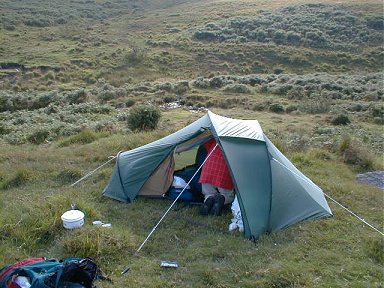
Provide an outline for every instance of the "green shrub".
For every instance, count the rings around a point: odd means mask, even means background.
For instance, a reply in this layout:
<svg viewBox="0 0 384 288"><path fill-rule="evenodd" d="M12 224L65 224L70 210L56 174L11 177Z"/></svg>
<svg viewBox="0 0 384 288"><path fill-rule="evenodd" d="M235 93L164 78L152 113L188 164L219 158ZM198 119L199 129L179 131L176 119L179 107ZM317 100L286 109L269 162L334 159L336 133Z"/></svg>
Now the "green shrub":
<svg viewBox="0 0 384 288"><path fill-rule="evenodd" d="M105 102L106 101L112 100L112 99L116 98L117 94L116 91L112 90L104 90L100 92L97 96L99 99Z"/></svg>
<svg viewBox="0 0 384 288"><path fill-rule="evenodd" d="M193 39L201 41L214 41L238 43L251 42L274 43L278 45L290 45L324 49L331 48L335 50L345 50L349 51L351 47L355 48L365 42L368 46L379 45L383 42L383 16L378 13L368 16L361 13L354 13L347 7L336 5L321 5L306 4L300 5L288 6L279 10L272 11L263 11L252 17L236 17L224 20L218 23L208 23L193 34Z"/></svg>
<svg viewBox="0 0 384 288"><path fill-rule="evenodd" d="M298 106L299 111L303 112L304 113L314 114L327 113L330 109L330 103L327 101L326 101L319 99L305 99L307 100L303 100Z"/></svg>
<svg viewBox="0 0 384 288"><path fill-rule="evenodd" d="M373 121L374 121L375 124L383 125L384 123L384 117L374 117Z"/></svg>
<svg viewBox="0 0 384 288"><path fill-rule="evenodd" d="M193 36L195 39L203 41L213 41L217 39L216 33L208 31L196 31Z"/></svg>
<svg viewBox="0 0 384 288"><path fill-rule="evenodd" d="M27 137L27 141L33 144L37 144L36 145L46 142L45 141L48 137L50 133L50 131L46 129L38 129L28 136Z"/></svg>
<svg viewBox="0 0 384 288"><path fill-rule="evenodd" d="M23 21L25 25L33 27L47 27L52 25L52 23L51 19L45 18L28 18Z"/></svg>
<svg viewBox="0 0 384 288"><path fill-rule="evenodd" d="M284 107L282 104L278 103L273 103L269 105L269 111L273 112L274 113L283 113L285 112Z"/></svg>
<svg viewBox="0 0 384 288"><path fill-rule="evenodd" d="M66 102L70 104L75 104L84 103L86 102L88 98L87 93L85 89L81 89L74 91L67 94L65 97Z"/></svg>
<svg viewBox="0 0 384 288"><path fill-rule="evenodd" d="M197 80L193 81L192 85L197 88L204 89L210 88L210 84L209 80L202 77L199 77Z"/></svg>
<svg viewBox="0 0 384 288"><path fill-rule="evenodd" d="M129 128L134 131L143 131L152 130L156 129L159 121L161 117L161 112L159 108L154 106L143 105L139 105L132 108L128 116L127 123Z"/></svg>
<svg viewBox="0 0 384 288"><path fill-rule="evenodd" d="M331 123L334 125L346 125L351 123L351 122L348 116L344 114L340 114L336 116L331 120Z"/></svg>
<svg viewBox="0 0 384 288"><path fill-rule="evenodd" d="M7 127L6 126L5 124L0 122L0 135L4 135L8 134L11 130Z"/></svg>
<svg viewBox="0 0 384 288"><path fill-rule="evenodd" d="M83 129L83 130L78 133L79 134L72 135L64 139L57 144L61 147L63 147L68 146L72 144L78 143L79 144L85 144L90 143L98 139L99 138L97 134L90 129Z"/></svg>
<svg viewBox="0 0 384 288"><path fill-rule="evenodd" d="M294 111L297 111L298 110L298 106L294 104L290 104L292 105L287 106L285 110L287 112L285 113L290 113Z"/></svg>
<svg viewBox="0 0 384 288"><path fill-rule="evenodd" d="M94 128L96 132L103 132L114 133L118 130L114 122L106 120L96 123Z"/></svg>
<svg viewBox="0 0 384 288"><path fill-rule="evenodd" d="M132 107L135 103L136 101L133 99L128 99L125 103L126 107Z"/></svg>
<svg viewBox="0 0 384 288"><path fill-rule="evenodd" d="M159 83L155 85L156 89L161 90L168 92L171 92L173 89L173 84L169 82L165 82L163 83Z"/></svg>
<svg viewBox="0 0 384 288"><path fill-rule="evenodd" d="M3 28L8 31L14 31L16 30L16 26L14 24L10 23L3 23Z"/></svg>
<svg viewBox="0 0 384 288"><path fill-rule="evenodd" d="M247 85L241 84L228 84L230 85L226 85L223 89L225 92L238 93L248 94L252 92L251 91L250 89Z"/></svg>
<svg viewBox="0 0 384 288"><path fill-rule="evenodd" d="M174 84L173 90L175 94L182 95L186 93L190 88L189 86L189 82L187 81L178 81L178 82Z"/></svg>
<svg viewBox="0 0 384 288"><path fill-rule="evenodd" d="M384 30L384 20L382 15L378 16L369 16L366 18L367 24L367 25L369 28L381 31Z"/></svg>
<svg viewBox="0 0 384 288"><path fill-rule="evenodd" d="M104 105L93 102L88 102L86 103L74 104L66 107L65 110L70 112L72 114L80 113L83 114L108 114L112 112L112 107L108 105Z"/></svg>
<svg viewBox="0 0 384 288"><path fill-rule="evenodd" d="M146 57L146 53L145 52L142 48L138 47L133 47L130 52L126 53L126 55L124 55L122 62L124 66L135 66L140 64L144 61Z"/></svg>
<svg viewBox="0 0 384 288"><path fill-rule="evenodd" d="M167 95L163 97L162 96L162 101L165 103L169 103L177 101L176 100L176 96L172 95Z"/></svg>
<svg viewBox="0 0 384 288"><path fill-rule="evenodd" d="M46 80L54 80L55 78L55 73L53 71L49 71L44 75L43 79Z"/></svg>
<svg viewBox="0 0 384 288"><path fill-rule="evenodd" d="M264 103L255 103L252 108L253 111L264 111L266 109L267 105Z"/></svg>
<svg viewBox="0 0 384 288"><path fill-rule="evenodd" d="M220 88L224 86L225 82L223 79L223 77L219 76L215 76L208 82L210 82L210 86L214 88Z"/></svg>
<svg viewBox="0 0 384 288"><path fill-rule="evenodd" d="M338 151L344 163L351 165L360 170L366 171L375 169L375 165L374 158L369 151L368 151L361 145L357 142L352 140L348 135L344 135L339 145Z"/></svg>
<svg viewBox="0 0 384 288"><path fill-rule="evenodd" d="M371 114L374 119L375 123L376 123L380 124L384 122L384 105L378 104L379 105L374 105L371 109Z"/></svg>

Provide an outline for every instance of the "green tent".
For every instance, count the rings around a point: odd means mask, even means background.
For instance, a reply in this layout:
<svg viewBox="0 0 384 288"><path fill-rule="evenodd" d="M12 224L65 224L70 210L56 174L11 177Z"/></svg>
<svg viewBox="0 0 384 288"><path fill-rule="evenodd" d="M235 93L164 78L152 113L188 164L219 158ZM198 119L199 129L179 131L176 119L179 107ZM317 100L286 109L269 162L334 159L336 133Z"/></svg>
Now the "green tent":
<svg viewBox="0 0 384 288"><path fill-rule="evenodd" d="M137 195L162 196L171 186L175 166L174 161L174 155L191 149L214 137L222 150L230 170L238 199L243 219L245 237L250 238L258 238L261 234L284 228L303 220L320 218L333 215L326 201L322 190L294 166L272 143L263 132L257 120L240 120L219 116L209 111L207 114L179 131L163 138L135 149L118 154L116 164L110 180L103 192L104 195L120 201L129 202L133 201Z"/></svg>

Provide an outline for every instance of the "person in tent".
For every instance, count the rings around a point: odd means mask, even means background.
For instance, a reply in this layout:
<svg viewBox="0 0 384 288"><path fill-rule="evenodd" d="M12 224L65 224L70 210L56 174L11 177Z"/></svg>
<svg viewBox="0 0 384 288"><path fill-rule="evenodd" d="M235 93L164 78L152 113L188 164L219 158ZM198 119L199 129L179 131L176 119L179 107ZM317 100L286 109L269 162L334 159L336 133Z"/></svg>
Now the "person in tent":
<svg viewBox="0 0 384 288"><path fill-rule="evenodd" d="M202 168L201 175L199 181L202 185L202 193L204 196L204 202L201 208L200 213L204 215L212 214L216 216L220 216L224 205L232 202L234 198L234 194L233 191L234 185L228 168L222 152L219 146L215 147L216 143L215 139L212 139L203 144L209 156ZM210 153L214 148L216 149L210 154Z"/></svg>

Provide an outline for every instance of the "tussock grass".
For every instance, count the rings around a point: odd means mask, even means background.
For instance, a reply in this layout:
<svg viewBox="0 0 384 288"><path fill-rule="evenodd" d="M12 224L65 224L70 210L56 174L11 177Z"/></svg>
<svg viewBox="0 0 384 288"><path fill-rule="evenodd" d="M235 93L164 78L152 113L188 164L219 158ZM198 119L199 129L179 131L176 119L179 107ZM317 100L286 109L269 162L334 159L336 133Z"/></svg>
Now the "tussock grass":
<svg viewBox="0 0 384 288"><path fill-rule="evenodd" d="M32 180L33 174L33 172L26 168L20 168L13 175L8 178L4 178L0 183L0 188L4 190L12 188L21 186Z"/></svg>
<svg viewBox="0 0 384 288"><path fill-rule="evenodd" d="M59 140L58 146L61 147L69 146L69 145L78 143L79 144L87 144L92 142L101 137L105 137L105 133L96 133L89 129L85 129L81 131L78 134L72 135L60 141Z"/></svg>

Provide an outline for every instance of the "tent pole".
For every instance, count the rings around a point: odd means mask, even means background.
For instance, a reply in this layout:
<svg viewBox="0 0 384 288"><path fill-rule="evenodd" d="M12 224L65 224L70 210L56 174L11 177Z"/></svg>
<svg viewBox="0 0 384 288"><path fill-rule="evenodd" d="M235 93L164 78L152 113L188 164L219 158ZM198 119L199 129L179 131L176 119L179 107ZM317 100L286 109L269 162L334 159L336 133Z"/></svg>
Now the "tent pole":
<svg viewBox="0 0 384 288"><path fill-rule="evenodd" d="M200 170L207 160L211 155L218 145L218 143L216 143L216 144L209 154L208 155L204 160L202 164L201 164L188 182L184 187L180 193L173 202L163 215L156 225L153 227L151 231L143 242L140 246L135 253L135 255L139 255L138 254L143 247L151 236L154 233L158 226L169 212L185 190L188 185L190 184L193 179L197 174Z"/></svg>

